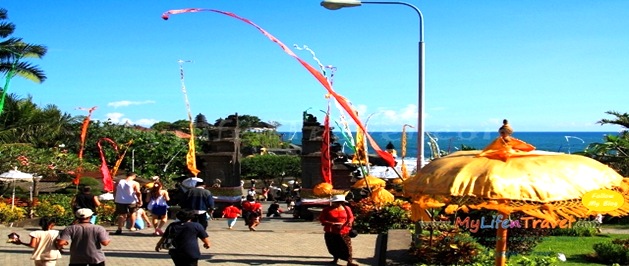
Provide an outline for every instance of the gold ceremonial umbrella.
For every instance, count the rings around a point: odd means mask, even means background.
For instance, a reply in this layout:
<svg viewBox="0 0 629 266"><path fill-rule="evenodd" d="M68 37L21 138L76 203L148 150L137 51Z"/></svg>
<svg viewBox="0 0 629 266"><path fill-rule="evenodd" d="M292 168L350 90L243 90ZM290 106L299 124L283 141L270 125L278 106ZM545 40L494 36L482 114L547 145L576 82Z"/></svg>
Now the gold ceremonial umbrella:
<svg viewBox="0 0 629 266"><path fill-rule="evenodd" d="M627 190L629 182L623 181L623 177L607 166L595 160L583 156L539 151L521 152L512 152L505 160L478 156L482 151L461 151L434 160L420 170L416 176L410 178L404 182L405 195L412 196L414 206L411 211L417 212L430 208L445 207L448 212L461 207L495 210L506 217L512 212L521 211L532 216L554 222L559 218L571 219L588 216L590 212L581 201L582 196L588 192L600 189L610 189L623 192ZM499 227L497 232L496 265L505 265L505 258L507 230ZM605 213L614 216L629 214L628 193L623 193L625 201L621 207ZM411 218L418 219L423 213L413 213Z"/></svg>
<svg viewBox="0 0 629 266"><path fill-rule="evenodd" d="M330 196L332 192L333 188L333 185L329 183L324 182L317 184L313 189L313 193L314 195L319 197Z"/></svg>
<svg viewBox="0 0 629 266"><path fill-rule="evenodd" d="M384 187L386 185L386 181L382 179L372 176L369 175L365 177L356 181L352 187L355 188L363 188L368 186L371 188L379 187L380 186Z"/></svg>
<svg viewBox="0 0 629 266"><path fill-rule="evenodd" d="M374 203L379 204L383 204L393 202L395 198L394 195L382 187L376 187L372 192L370 196L370 197Z"/></svg>

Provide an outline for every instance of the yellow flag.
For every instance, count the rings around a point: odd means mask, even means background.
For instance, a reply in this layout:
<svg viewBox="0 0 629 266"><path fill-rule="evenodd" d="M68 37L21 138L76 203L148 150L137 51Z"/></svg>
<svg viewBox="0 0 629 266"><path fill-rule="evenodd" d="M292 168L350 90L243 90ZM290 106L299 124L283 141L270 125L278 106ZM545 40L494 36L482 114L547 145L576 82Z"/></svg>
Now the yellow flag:
<svg viewBox="0 0 629 266"><path fill-rule="evenodd" d="M200 171L197 169L196 164L196 159L194 130L193 122L191 120L190 122L190 134L189 147L188 152L186 156L186 163L189 170L192 174L196 177Z"/></svg>

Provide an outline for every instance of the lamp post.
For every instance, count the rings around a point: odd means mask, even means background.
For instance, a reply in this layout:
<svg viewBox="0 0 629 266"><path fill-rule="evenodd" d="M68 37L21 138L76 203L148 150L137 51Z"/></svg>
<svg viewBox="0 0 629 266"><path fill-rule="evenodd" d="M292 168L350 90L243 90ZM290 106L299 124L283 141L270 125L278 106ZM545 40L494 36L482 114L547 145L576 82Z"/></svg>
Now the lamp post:
<svg viewBox="0 0 629 266"><path fill-rule="evenodd" d="M424 123L423 119L424 107L424 57L425 53L424 44L423 15L417 7L411 4L404 2L392 2L370 1L348 0L325 0L321 2L321 6L322 6L330 10L335 10L347 7L353 7L360 6L363 4L378 4L403 5L412 8L418 14L419 20L419 42L418 46L419 52L418 65L418 122L417 127L418 127L417 150L418 154L417 159L417 170L419 171L423 165L424 159L424 143L425 139L424 132Z"/></svg>

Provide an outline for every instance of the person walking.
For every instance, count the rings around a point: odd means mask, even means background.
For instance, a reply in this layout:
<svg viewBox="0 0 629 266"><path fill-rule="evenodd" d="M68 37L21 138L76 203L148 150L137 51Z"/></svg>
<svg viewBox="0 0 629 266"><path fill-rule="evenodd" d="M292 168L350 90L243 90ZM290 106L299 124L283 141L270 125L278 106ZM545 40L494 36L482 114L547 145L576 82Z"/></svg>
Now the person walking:
<svg viewBox="0 0 629 266"><path fill-rule="evenodd" d="M242 213L240 209L235 206L233 202L231 202L229 206L225 207L223 211L222 218L227 218L227 221L228 229L233 229L233 227L236 223L238 218L241 214Z"/></svg>
<svg viewBox="0 0 629 266"><path fill-rule="evenodd" d="M345 199L344 195L334 195L331 199L331 205L323 209L319 217L320 222L324 227L324 235L325 243L329 253L333 256L333 260L329 263L336 265L339 259L346 260L348 266L357 266L358 264L353 263L352 254L352 249L350 233L354 219L353 213L349 207L345 206Z"/></svg>
<svg viewBox="0 0 629 266"><path fill-rule="evenodd" d="M161 182L155 182L150 190L148 198L149 202L147 207L151 213L152 223L155 229L154 235L158 236L163 234L162 227L166 224L167 220L168 201L170 201L170 199L168 191L163 189Z"/></svg>
<svg viewBox="0 0 629 266"><path fill-rule="evenodd" d="M91 209L95 214L96 210L101 204L97 196L93 195L91 192L91 187L85 185L78 194L72 199L71 204L74 213L79 209L83 208L87 208ZM91 223L94 224L96 223L96 214L92 217Z"/></svg>
<svg viewBox="0 0 629 266"><path fill-rule="evenodd" d="M24 243L18 238L11 243L18 245L25 245L34 249L31 258L34 262L34 266L55 266L57 260L61 258L61 254L58 248L56 247L55 242L59 234L59 230L51 230L55 226L56 220L54 217L46 217L48 216L40 218L39 224L42 230L38 230L30 233L29 235L31 238L29 243Z"/></svg>
<svg viewBox="0 0 629 266"><path fill-rule="evenodd" d="M247 195L247 201L242 204L243 211L244 215L243 216L248 227L250 231L256 231L256 227L260 224L260 219L262 215L262 205L258 202L257 202L253 196Z"/></svg>
<svg viewBox="0 0 629 266"><path fill-rule="evenodd" d="M201 256L197 238L203 242L203 246L206 250L210 248L210 242L208 234L200 224L192 221L197 215L194 212L187 210L177 212L176 217L179 221L174 222L168 225L164 233L156 245L155 251L158 252L163 248L162 244L168 240L172 241L170 246L168 252L175 265L176 266L194 266L198 265L198 261Z"/></svg>
<svg viewBox="0 0 629 266"><path fill-rule="evenodd" d="M204 181L200 181L196 183L196 187L192 188L188 190L182 203L182 208L185 210L192 210L196 216L192 221L200 223L205 230L208 225L208 220L209 218L207 212L214 209L214 201L211 193L205 189Z"/></svg>
<svg viewBox="0 0 629 266"><path fill-rule="evenodd" d="M94 212L87 208L76 210L75 216L80 223L66 227L56 240L57 248L60 250L70 242L70 259L69 266L105 266L105 256L102 247L109 245L111 239L105 228L99 225L94 225L89 222Z"/></svg>
<svg viewBox="0 0 629 266"><path fill-rule="evenodd" d="M139 182L135 181L136 174L132 172L128 172L125 179L120 180L114 189L115 212L118 216L117 218L118 228L114 234L118 235L122 234L122 230L128 218L131 222L136 220L136 211L140 206L142 202L142 195ZM129 229L133 231L137 230L134 226Z"/></svg>

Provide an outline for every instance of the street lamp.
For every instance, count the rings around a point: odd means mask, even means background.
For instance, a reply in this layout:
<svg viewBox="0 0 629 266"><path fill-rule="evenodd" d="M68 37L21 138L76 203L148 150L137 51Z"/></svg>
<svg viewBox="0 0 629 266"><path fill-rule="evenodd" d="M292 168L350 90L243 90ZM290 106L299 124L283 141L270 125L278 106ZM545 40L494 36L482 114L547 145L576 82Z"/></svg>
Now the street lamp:
<svg viewBox="0 0 629 266"><path fill-rule="evenodd" d="M418 151L417 162L417 171L422 168L424 160L424 123L423 119L424 107L424 59L425 51L424 47L423 20L423 16L420 10L415 6L411 4L403 2L390 2L370 1L348 0L325 0L321 2L321 6L322 6L330 10L335 10L347 7L353 7L360 6L363 4L381 4L402 5L410 7L417 12L419 19L419 37L418 80L418 132L417 147Z"/></svg>

